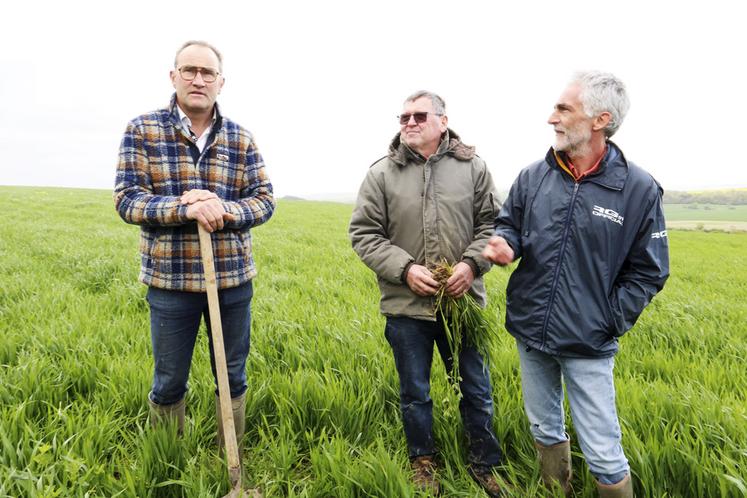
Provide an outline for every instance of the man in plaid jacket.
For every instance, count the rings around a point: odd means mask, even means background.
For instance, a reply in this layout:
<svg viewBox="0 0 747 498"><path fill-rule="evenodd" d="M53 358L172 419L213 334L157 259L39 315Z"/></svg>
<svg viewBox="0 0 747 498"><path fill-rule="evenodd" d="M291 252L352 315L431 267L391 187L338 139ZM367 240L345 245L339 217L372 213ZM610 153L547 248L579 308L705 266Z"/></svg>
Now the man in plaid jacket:
<svg viewBox="0 0 747 498"><path fill-rule="evenodd" d="M250 228L262 224L271 217L275 206L271 184L266 174L263 160L249 132L221 115L216 100L224 83L221 54L209 43L190 40L178 50L170 77L176 91L168 107L136 118L128 124L120 147L114 196L117 211L125 222L141 226L141 268L139 279L148 286L147 298L150 308L152 345L155 362L153 384L148 397L152 424L168 419L176 420L179 431L183 430L187 382L194 346L202 315L209 329L206 291L197 228L197 222L212 233L223 332L237 441L241 441L244 429L245 392L247 388L245 367L249 349L252 288L252 279L256 274L251 248ZM218 443L222 446L223 428L219 426ZM215 376L211 342L211 364ZM219 422L221 409L216 401Z"/></svg>

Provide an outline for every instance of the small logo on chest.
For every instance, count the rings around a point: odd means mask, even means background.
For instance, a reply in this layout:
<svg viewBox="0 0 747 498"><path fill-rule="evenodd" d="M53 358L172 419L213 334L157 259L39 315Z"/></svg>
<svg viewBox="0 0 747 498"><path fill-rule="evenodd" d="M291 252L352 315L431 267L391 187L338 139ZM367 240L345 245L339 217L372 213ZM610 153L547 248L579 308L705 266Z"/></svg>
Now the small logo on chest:
<svg viewBox="0 0 747 498"><path fill-rule="evenodd" d="M604 208L594 204L592 212L594 216L598 216L613 222L621 226L623 225L624 217L615 211L611 209Z"/></svg>

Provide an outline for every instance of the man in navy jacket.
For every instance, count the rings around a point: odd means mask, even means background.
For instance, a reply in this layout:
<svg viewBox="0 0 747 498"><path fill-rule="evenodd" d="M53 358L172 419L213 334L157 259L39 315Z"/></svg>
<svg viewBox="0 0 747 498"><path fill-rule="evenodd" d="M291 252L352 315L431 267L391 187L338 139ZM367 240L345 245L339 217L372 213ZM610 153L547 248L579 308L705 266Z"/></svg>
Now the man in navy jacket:
<svg viewBox="0 0 747 498"><path fill-rule="evenodd" d="M564 382L579 443L602 497L633 497L629 465L622 449L613 378L614 356L618 349L618 338L631 328L654 295L661 290L669 274L667 233L662 208L662 189L647 172L627 161L620 149L608 139L618 130L630 105L623 83L612 74L589 72L576 74L559 99L548 121L556 132L556 142L544 158L524 169L515 181L495 223L496 232L482 255L500 266L521 258L508 283L506 329L515 337L520 356L524 404L539 454L542 479L547 487L558 486L570 494L571 471L570 442L565 430L563 403Z"/></svg>

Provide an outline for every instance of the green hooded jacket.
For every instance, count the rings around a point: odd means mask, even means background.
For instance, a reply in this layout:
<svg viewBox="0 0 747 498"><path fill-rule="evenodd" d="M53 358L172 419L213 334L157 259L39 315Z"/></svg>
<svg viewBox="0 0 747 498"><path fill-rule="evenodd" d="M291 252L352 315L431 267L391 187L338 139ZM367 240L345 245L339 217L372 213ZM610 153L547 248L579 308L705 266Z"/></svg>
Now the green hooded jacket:
<svg viewBox="0 0 747 498"><path fill-rule="evenodd" d="M388 316L404 316L432 321L436 319L434 297L422 297L412 292L406 283L406 271L412 263L431 268L443 259L452 264L463 261L470 265L476 277L470 290L471 295L484 307L487 300L482 276L492 265L480 255L493 231L493 223L500 207L491 175L483 160L475 154L474 147L466 146L451 129L444 133L438 151L426 160L400 141L399 133L389 146L389 154L372 165L360 188L349 228L353 248L365 264L375 272L381 292L380 312Z"/></svg>

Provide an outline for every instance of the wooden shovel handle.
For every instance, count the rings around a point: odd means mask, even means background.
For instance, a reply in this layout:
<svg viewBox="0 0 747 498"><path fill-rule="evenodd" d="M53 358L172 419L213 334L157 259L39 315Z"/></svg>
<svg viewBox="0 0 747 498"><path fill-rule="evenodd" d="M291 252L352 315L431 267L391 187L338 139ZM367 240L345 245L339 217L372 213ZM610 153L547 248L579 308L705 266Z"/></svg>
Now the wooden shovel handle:
<svg viewBox="0 0 747 498"><path fill-rule="evenodd" d="M224 437L229 472L229 476L240 475L239 457L237 445L226 362L217 285L213 255L211 234L198 223L198 228L200 247L207 293L214 356Z"/></svg>

